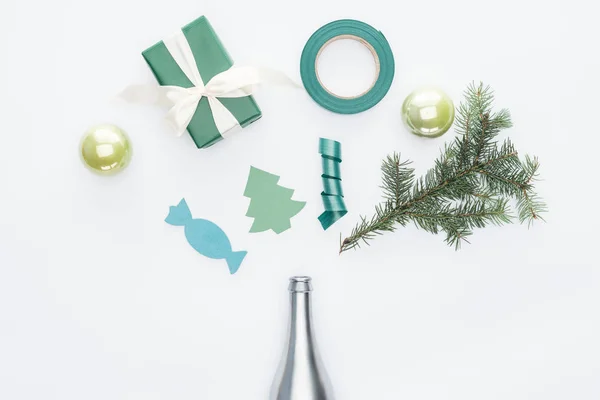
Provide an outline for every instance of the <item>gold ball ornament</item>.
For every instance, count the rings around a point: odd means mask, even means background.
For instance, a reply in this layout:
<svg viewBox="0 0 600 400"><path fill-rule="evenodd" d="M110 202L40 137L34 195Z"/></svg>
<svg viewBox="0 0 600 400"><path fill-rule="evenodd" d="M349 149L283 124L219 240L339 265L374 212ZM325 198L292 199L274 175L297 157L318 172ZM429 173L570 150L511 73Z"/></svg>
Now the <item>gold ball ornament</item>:
<svg viewBox="0 0 600 400"><path fill-rule="evenodd" d="M110 175L118 173L128 166L132 155L132 147L129 139L127 135L123 130L116 126L108 124L94 126L86 132L82 139L80 149L80 154L85 166L92 171L101 175Z"/></svg>
<svg viewBox="0 0 600 400"><path fill-rule="evenodd" d="M405 100L402 107L402 118L409 131L418 136L433 138L438 137L447 132L454 122L455 110L454 105L450 97L440 89L436 88L424 88L412 92Z"/></svg>

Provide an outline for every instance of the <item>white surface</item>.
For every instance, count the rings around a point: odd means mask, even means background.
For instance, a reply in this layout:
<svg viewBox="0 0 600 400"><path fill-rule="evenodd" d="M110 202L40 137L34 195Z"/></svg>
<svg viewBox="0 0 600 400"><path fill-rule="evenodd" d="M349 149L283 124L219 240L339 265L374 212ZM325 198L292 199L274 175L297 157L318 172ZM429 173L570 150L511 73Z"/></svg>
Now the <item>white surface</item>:
<svg viewBox="0 0 600 400"><path fill-rule="evenodd" d="M597 256L598 199L594 195L598 172L598 63L596 15L586 1L506 1L494 4L468 0L392 2L306 1L287 4L280 1L28 1L4 0L0 6L1 89L0 226L0 399L120 400L265 399L280 353L285 329L287 277L305 273L314 277L318 339L340 400L379 399L591 400L600 398L600 287ZM360 214L370 214L379 197L380 159L395 149L414 160L419 173L430 166L440 146L454 134L430 141L411 136L402 127L399 110L404 96L421 84L439 84L457 101L471 80L489 82L497 91L497 106L511 109L515 126L508 133L522 152L540 156L544 181L538 185L551 210L544 225L489 228L476 232L471 245L456 253L436 237L410 227L377 239L370 248L337 256L339 232L348 233ZM162 125L162 110L120 104L109 99L129 82L153 82L140 51L201 14L207 15L236 61L278 67L299 80L298 65L302 46L315 29L331 20L348 17L366 21L384 31L395 53L397 74L390 94L373 110L354 116L335 115L320 108L302 93L267 89L256 96L265 117L235 137L206 151L197 151L189 138L174 139ZM295 198L309 201L285 234L247 234L252 220L244 216L249 201L242 194L250 164L282 175L281 184L297 189ZM195 216L211 218L224 228L236 248L250 250L238 274L230 277L223 262L208 260L191 250L180 230L163 222L169 208L185 196ZM123 175L106 179L91 175L78 161L77 146L81 133L93 123L116 122L130 133L135 149L134 161ZM321 135L343 141L343 178L350 214L325 233L315 219L321 211L317 138Z"/></svg>
<svg viewBox="0 0 600 400"><path fill-rule="evenodd" d="M378 76L378 72L376 68L375 57L367 47L357 40L349 39L339 39L330 43L323 49L316 62L317 66L318 77L321 83L326 89L335 94L342 97L351 97L358 96L368 91L375 83Z"/></svg>

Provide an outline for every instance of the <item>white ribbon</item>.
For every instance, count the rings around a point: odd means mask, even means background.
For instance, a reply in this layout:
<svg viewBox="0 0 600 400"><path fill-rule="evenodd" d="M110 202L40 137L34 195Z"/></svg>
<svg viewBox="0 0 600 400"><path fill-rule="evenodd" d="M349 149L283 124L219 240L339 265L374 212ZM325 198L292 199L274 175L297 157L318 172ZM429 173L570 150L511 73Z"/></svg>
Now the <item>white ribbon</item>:
<svg viewBox="0 0 600 400"><path fill-rule="evenodd" d="M129 102L148 104L156 104L171 107L166 116L167 121L173 125L177 136L181 136L187 128L203 96L208 99L217 130L224 136L240 128L239 123L230 111L220 102L217 98L235 98L248 96L254 93L256 86L262 83L300 87L282 72L265 68L248 66L244 67L233 66L229 69L216 75L205 85L198 69L193 53L183 32L180 31L163 41L167 49L177 64L192 83L194 87L186 88L175 86L141 85L133 85L126 88L119 96Z"/></svg>

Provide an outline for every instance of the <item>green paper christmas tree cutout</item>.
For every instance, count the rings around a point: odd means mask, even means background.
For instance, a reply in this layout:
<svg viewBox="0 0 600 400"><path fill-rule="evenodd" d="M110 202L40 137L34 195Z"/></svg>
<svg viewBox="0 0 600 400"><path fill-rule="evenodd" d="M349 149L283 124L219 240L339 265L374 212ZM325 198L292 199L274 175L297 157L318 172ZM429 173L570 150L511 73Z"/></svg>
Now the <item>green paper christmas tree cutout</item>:
<svg viewBox="0 0 600 400"><path fill-rule="evenodd" d="M253 224L250 230L251 233L262 232L271 229L278 234L292 227L291 226L290 219L301 211L304 207L306 202L291 200L294 190L277 185L280 177L251 166L247 184L243 195L251 199L246 216L254 218Z"/></svg>

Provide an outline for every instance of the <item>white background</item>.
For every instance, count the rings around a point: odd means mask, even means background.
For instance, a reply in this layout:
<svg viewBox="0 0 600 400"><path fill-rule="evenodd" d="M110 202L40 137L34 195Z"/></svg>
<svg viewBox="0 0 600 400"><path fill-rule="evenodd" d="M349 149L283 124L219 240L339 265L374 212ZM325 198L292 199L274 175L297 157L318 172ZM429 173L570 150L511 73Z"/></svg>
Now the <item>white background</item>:
<svg viewBox="0 0 600 400"><path fill-rule="evenodd" d="M590 400L600 398L600 274L597 261L599 108L599 65L597 15L585 1L363 1L183 0L159 1L3 0L0 6L0 362L0 399L121 400L266 399L285 335L288 276L306 273L314 278L315 317L320 346L339 400L406 399ZM394 149L413 160L419 174L425 171L453 132L433 141L414 137L403 128L399 111L404 97L420 85L440 85L457 103L468 82L482 80L494 87L498 106L511 109L515 127L507 131L521 152L539 155L543 180L537 187L551 208L545 224L482 229L459 253L446 246L442 239L410 227L379 237L371 247L337 256L340 232L348 233L361 214L370 214L379 197L380 160ZM277 67L299 81L299 58L306 40L321 25L339 18L358 18L380 29L388 38L396 59L396 79L387 97L371 111L351 116L337 115L320 108L303 92L267 88L256 96L265 117L234 137L202 152L197 150L188 136L175 140L163 124L163 109L123 104L111 98L127 84L155 82L140 54L143 49L204 13L236 61ZM281 183L297 190L293 198L309 202L286 233L248 234L252 220L244 216L249 200L242 195L250 164L282 176ZM213 219L228 233L235 248L250 251L239 272L231 277L223 261L203 258L186 243L182 229L163 223L169 208L185 196L195 217ZM87 128L99 122L117 123L129 133L136 153L129 168L118 177L98 177L84 169L77 154L78 140ZM343 180L349 214L325 233L319 225L321 180L317 141L319 135L339 140L344 144ZM351 58L343 45L328 60ZM339 79L352 79L341 64Z"/></svg>

